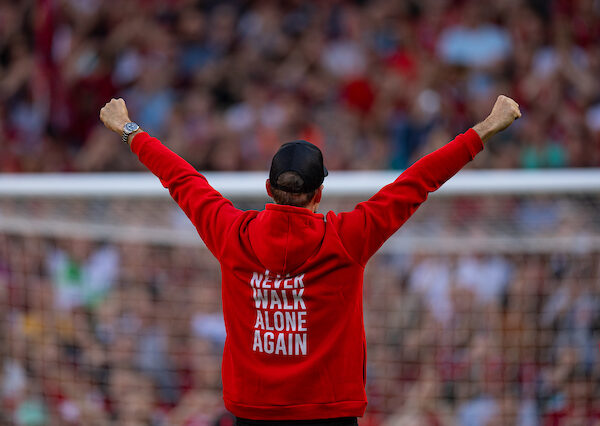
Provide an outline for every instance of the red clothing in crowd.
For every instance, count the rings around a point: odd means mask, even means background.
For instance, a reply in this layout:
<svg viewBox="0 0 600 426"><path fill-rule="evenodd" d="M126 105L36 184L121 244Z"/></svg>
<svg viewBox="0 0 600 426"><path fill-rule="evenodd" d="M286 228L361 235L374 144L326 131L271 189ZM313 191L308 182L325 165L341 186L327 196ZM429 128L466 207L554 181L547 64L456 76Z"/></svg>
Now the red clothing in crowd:
<svg viewBox="0 0 600 426"><path fill-rule="evenodd" d="M367 403L365 391L366 347L363 320L362 288L365 263L378 249L414 212L426 198L470 161L484 147L476 131L469 130L448 144L418 161L397 179L350 212L315 214L305 208L268 204L264 211L241 211L209 185L205 178L190 165L155 139L142 132L133 137L132 148L142 163L157 176L196 227L200 236L221 265L223 310L227 334L222 363L223 388L225 405L235 416L263 420L314 419L363 415Z"/></svg>

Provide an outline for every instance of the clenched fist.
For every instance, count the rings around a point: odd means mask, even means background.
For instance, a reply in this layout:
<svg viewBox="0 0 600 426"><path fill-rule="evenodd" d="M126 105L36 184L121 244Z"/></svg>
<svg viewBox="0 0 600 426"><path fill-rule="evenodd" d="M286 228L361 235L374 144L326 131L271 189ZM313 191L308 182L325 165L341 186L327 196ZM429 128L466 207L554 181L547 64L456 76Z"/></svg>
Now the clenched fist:
<svg viewBox="0 0 600 426"><path fill-rule="evenodd" d="M521 116L519 105L512 99L501 94L497 99L488 118L495 127L498 132L505 129Z"/></svg>
<svg viewBox="0 0 600 426"><path fill-rule="evenodd" d="M112 98L100 111L100 119L107 128L119 134L121 134L126 123L130 122L128 111L125 102L122 98L116 99Z"/></svg>
<svg viewBox="0 0 600 426"><path fill-rule="evenodd" d="M488 117L482 122L472 128L478 133L482 140L484 142L492 136L508 127L517 119L521 117L519 106L514 100L501 94L497 99Z"/></svg>

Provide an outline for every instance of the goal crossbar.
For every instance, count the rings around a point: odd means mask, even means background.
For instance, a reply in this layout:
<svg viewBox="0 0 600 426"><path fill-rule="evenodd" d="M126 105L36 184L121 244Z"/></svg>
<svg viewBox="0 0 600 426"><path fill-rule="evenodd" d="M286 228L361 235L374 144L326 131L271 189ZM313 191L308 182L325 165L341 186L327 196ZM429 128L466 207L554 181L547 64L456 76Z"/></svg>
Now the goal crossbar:
<svg viewBox="0 0 600 426"><path fill-rule="evenodd" d="M169 195L154 176L148 173L92 173L32 174L0 174L0 197L106 197L165 197ZM441 196L509 194L516 195L535 194L600 193L600 169L562 169L529 171L517 170L471 171L462 171L445 184L436 194ZM325 193L336 196L363 197L372 195L385 185L394 181L400 173L399 171L339 171L330 173L325 182ZM209 172L204 174L212 186L225 196L240 199L258 198L265 197L264 183L267 176L267 172Z"/></svg>

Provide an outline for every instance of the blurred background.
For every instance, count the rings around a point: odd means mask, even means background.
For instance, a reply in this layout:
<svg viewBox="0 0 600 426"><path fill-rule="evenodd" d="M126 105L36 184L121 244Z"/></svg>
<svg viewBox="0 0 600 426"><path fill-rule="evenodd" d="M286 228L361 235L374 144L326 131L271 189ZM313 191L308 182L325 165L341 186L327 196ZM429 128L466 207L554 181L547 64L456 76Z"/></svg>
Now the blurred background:
<svg viewBox="0 0 600 426"><path fill-rule="evenodd" d="M322 147L329 170L401 170L486 117L498 93L509 95L519 103L524 117L492 141L468 169L557 169L569 172L600 167L600 0L478 0L317 1L0 0L0 174L34 173L115 172L143 171L136 158L98 120L99 109L112 97L125 97L132 119L202 171L265 171L280 142L302 138ZM572 191L568 193L460 194L430 200L369 265L365 279L365 323L369 348L367 383L369 406L360 425L569 425L600 425L600 197L597 191ZM232 425L221 401L220 357L225 335L221 311L218 267L181 212L164 196L129 199L108 194L74 197L22 194L0 195L0 425ZM346 210L361 198L332 196L322 209ZM263 208L264 195L234 200L240 208Z"/></svg>

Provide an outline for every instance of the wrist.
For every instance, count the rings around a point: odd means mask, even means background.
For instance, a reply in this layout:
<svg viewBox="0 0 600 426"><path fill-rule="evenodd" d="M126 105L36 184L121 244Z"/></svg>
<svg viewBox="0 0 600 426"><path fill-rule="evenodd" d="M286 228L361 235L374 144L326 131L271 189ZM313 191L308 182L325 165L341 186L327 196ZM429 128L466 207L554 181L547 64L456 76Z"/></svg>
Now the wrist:
<svg viewBox="0 0 600 426"><path fill-rule="evenodd" d="M486 119L472 127L473 129L479 136L484 144L490 138L497 133L497 127L488 116Z"/></svg>
<svg viewBox="0 0 600 426"><path fill-rule="evenodd" d="M122 135L122 141L125 143L130 144L130 138L131 134L139 130L140 128L138 124L134 122L128 122L123 126Z"/></svg>
<svg viewBox="0 0 600 426"><path fill-rule="evenodd" d="M121 135L123 133L124 127L127 123L131 122L131 120L127 117L123 119L116 122L115 123L112 129L115 133L117 133Z"/></svg>
<svg viewBox="0 0 600 426"><path fill-rule="evenodd" d="M135 136L144 131L140 128L136 130L128 135L127 142L127 143L130 147L132 143Z"/></svg>

